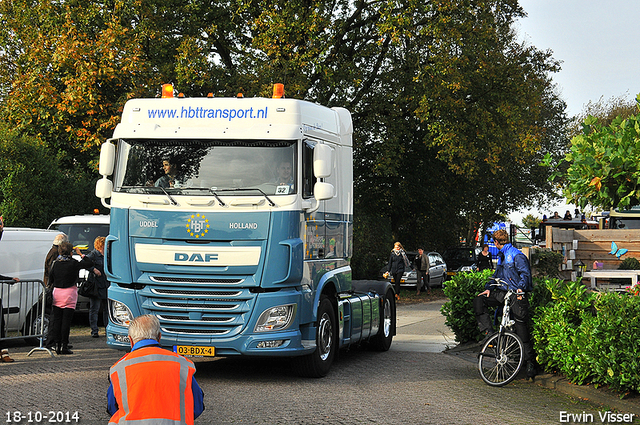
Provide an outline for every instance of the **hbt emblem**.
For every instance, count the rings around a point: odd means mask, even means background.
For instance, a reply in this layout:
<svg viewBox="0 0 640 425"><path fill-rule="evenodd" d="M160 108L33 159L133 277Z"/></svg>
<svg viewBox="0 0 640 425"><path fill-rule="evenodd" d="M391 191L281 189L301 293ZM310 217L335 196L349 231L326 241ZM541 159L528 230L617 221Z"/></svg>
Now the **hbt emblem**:
<svg viewBox="0 0 640 425"><path fill-rule="evenodd" d="M195 236L196 238L203 237L207 233L210 226L205 216L198 213L199 214L191 215L187 221L186 228L187 232L192 236Z"/></svg>

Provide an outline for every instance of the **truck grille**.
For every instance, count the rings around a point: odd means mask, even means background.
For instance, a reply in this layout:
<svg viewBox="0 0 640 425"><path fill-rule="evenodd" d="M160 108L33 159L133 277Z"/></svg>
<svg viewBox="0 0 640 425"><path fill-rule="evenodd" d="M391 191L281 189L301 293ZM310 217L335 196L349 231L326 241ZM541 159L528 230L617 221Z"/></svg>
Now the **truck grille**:
<svg viewBox="0 0 640 425"><path fill-rule="evenodd" d="M255 295L250 292L249 288L222 288L218 286L221 279L211 279L217 283L208 285L200 283L196 286L181 288L185 283L175 284L173 278L166 278L164 284L148 284L138 292L143 309L157 316L160 322L163 333L168 334L183 335L187 334L213 337L222 335L229 336L237 334L244 328L254 305ZM192 279L185 280L193 283Z"/></svg>
<svg viewBox="0 0 640 425"><path fill-rule="evenodd" d="M168 283L191 284L238 284L242 283L245 279L239 279L231 278L233 279L213 278L181 278L177 277L155 276L151 276L150 279L151 281L159 283Z"/></svg>

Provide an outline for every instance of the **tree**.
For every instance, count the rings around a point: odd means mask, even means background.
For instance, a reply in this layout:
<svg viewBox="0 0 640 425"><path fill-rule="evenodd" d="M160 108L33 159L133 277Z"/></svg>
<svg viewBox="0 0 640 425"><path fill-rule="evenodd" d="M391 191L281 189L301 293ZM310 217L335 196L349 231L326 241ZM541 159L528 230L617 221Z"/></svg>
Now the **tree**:
<svg viewBox="0 0 640 425"><path fill-rule="evenodd" d="M605 126L610 125L616 117L627 118L636 114L638 110L637 104L635 100L629 99L628 93L620 96L613 96L606 100L602 97L596 102L589 101L578 115L572 118L568 131L568 136L572 138L583 133L583 123L588 117L592 116L596 118L598 124Z"/></svg>
<svg viewBox="0 0 640 425"><path fill-rule="evenodd" d="M355 231L384 231L371 252L388 253L385 241L400 240L411 249L419 244L440 249L455 243L482 223L513 210L533 205L554 189L547 179L552 170L537 165L545 154L563 154L564 104L556 97L549 74L559 69L551 54L516 42L510 26L524 13L515 0L460 0L352 2L238 0L228 1L133 0L38 2L19 0L0 3L0 83L2 116L15 127L44 141L68 170L78 165L91 169L97 156L97 145L110 135L124 101L133 96L154 96L161 83L173 81L186 96L221 95L269 96L272 83L285 82L287 96L348 108L354 116L355 211L372 223L359 225Z"/></svg>
<svg viewBox="0 0 640 425"><path fill-rule="evenodd" d="M542 221L539 217L536 217L531 214L526 215L522 220L522 224L524 227L529 229L538 227Z"/></svg>
<svg viewBox="0 0 640 425"><path fill-rule="evenodd" d="M566 173L562 176L564 180L564 194L569 201L583 208L588 205L608 211L613 208L626 209L640 204L640 150L637 146L640 142L640 112L625 119L617 117L607 126L596 123L598 119L592 116L587 117L583 123L583 133L571 139L571 147L564 160L568 165ZM637 99L640 106L640 94Z"/></svg>
<svg viewBox="0 0 640 425"><path fill-rule="evenodd" d="M53 219L64 215L90 213L94 208L98 208L100 203L91 192L97 179L89 179L82 173L61 170L57 159L36 139L19 134L14 130L8 130L3 126L0 130L0 210L8 226L38 227L43 228L47 227Z"/></svg>

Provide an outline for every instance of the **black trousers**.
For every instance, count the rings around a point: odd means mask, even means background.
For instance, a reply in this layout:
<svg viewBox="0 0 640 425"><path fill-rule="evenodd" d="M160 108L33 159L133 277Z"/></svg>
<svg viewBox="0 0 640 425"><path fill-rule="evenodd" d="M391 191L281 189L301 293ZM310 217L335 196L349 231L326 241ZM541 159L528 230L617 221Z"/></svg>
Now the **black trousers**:
<svg viewBox="0 0 640 425"><path fill-rule="evenodd" d="M511 299L511 314L515 322L515 331L522 341L524 346L524 361L535 361L535 355L532 344L528 325L529 317L529 304L525 294L512 294ZM488 310L489 307L501 307L504 303L506 292L501 290L491 290L488 296L476 296L473 302L474 310L480 331L483 332L487 331L492 333L493 329L492 320Z"/></svg>
<svg viewBox="0 0 640 425"><path fill-rule="evenodd" d="M396 294L399 294L400 292L400 287L401 279L403 275L403 272L398 272L400 273L394 273L393 275Z"/></svg>
<svg viewBox="0 0 640 425"><path fill-rule="evenodd" d="M425 291L429 289L429 281L430 277L427 271L428 270L416 270L417 276L417 289L420 290L424 287Z"/></svg>
<svg viewBox="0 0 640 425"><path fill-rule="evenodd" d="M69 339L70 329L75 309L69 308L60 308L53 305L51 315L52 319L52 323L50 323L50 331L47 339L47 343L53 343L65 345L68 345Z"/></svg>

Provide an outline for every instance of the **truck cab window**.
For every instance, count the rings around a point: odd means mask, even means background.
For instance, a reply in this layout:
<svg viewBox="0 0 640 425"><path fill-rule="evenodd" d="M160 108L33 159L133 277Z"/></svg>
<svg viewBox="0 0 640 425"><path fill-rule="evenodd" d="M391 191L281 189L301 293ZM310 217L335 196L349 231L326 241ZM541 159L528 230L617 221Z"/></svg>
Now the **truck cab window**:
<svg viewBox="0 0 640 425"><path fill-rule="evenodd" d="M308 141L304 141L302 148L302 194L303 198L309 198L313 197L313 187L317 180L314 174L313 169L313 152L314 144Z"/></svg>
<svg viewBox="0 0 640 425"><path fill-rule="evenodd" d="M251 194L251 189L259 189L268 195L284 195L297 193L296 180L297 171L296 154L297 141L214 140L128 139L119 141L118 147L119 173L114 179L115 191L133 193L156 193L165 189L173 194L195 196L208 196L212 191L247 190L247 194Z"/></svg>

